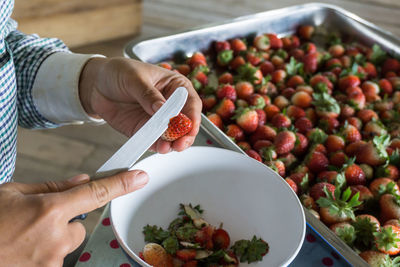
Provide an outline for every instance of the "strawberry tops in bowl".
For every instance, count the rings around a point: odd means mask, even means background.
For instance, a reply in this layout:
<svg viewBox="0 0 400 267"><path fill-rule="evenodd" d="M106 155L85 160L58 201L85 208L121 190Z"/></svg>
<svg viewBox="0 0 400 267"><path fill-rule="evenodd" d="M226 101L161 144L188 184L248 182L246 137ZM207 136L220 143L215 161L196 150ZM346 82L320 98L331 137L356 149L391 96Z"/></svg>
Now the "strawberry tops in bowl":
<svg viewBox="0 0 400 267"><path fill-rule="evenodd" d="M136 164L133 168L146 171L150 177L150 181L143 189L113 200L111 204L111 216L113 230L121 246L129 257L142 266L150 266L140 258L139 254L145 245L143 230L144 225L156 225L166 229L171 221L177 217L180 203L194 203L199 204L206 210L202 215L207 222L214 225L223 223L223 227L229 234L231 240L250 239L254 236L258 236L268 241L269 251L262 261L250 264L240 262L240 266L286 266L295 258L303 242L305 231L305 219L302 207L297 197L288 184L268 167L242 154L223 149L208 147L192 147L182 152L173 152L165 155L157 154L147 158Z"/></svg>

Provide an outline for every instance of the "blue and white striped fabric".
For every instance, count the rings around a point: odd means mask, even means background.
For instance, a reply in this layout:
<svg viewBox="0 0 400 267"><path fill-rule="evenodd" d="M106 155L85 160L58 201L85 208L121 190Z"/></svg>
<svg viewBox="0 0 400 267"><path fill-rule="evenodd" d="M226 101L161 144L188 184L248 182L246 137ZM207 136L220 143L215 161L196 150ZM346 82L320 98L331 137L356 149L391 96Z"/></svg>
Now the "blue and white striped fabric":
<svg viewBox="0 0 400 267"><path fill-rule="evenodd" d="M68 51L67 47L58 39L40 38L35 35L26 35L16 30L18 24L10 18L14 4L14 0L0 0L0 156L0 184L11 180L15 165L16 153L17 127L17 122L21 127L32 128L53 128L58 125L47 120L39 113L33 103L32 92L32 87L38 70L42 62L50 55L55 52L62 51Z"/></svg>

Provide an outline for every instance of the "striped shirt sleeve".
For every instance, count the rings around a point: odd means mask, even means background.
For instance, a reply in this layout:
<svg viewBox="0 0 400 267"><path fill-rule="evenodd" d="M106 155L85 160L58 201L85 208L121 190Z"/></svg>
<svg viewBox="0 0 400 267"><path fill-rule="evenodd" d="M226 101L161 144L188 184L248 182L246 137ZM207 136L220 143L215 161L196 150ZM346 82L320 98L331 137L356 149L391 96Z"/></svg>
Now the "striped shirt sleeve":
<svg viewBox="0 0 400 267"><path fill-rule="evenodd" d="M62 41L54 38L40 38L36 35L27 35L22 33L17 30L10 31L5 39L8 49L11 53L15 67L17 84L17 98L18 120L18 124L23 127L36 129L45 128L54 128L60 125L47 119L42 115L38 111L34 104L32 92L32 88L39 68L44 60L50 55L56 52L70 52Z"/></svg>

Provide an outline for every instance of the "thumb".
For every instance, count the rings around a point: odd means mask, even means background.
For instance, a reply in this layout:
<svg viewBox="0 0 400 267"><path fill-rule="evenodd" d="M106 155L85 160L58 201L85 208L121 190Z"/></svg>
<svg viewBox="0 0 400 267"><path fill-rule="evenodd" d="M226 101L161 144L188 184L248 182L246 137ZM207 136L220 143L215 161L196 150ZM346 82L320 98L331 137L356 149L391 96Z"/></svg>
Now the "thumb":
<svg viewBox="0 0 400 267"><path fill-rule="evenodd" d="M149 115L153 115L163 104L166 101L164 97L159 90L152 86L149 86L149 85L142 89L143 90L138 90L136 98L138 102L142 107Z"/></svg>
<svg viewBox="0 0 400 267"><path fill-rule="evenodd" d="M145 172L138 170L122 172L112 176L94 181L78 186L72 188L59 194L60 202L65 204L66 215L68 220L73 217L80 214L86 213L103 206L110 201L115 198L137 190L145 186L148 181L148 177Z"/></svg>

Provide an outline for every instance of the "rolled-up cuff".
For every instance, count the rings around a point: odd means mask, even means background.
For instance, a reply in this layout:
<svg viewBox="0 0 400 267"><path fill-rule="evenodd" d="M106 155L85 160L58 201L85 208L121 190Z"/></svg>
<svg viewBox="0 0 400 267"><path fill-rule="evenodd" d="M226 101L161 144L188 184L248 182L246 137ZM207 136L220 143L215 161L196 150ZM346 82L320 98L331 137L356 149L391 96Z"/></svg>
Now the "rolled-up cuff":
<svg viewBox="0 0 400 267"><path fill-rule="evenodd" d="M64 52L58 52L51 55L43 62L38 71L33 86L32 91L34 104L41 115L52 122L59 124L80 124L84 123L103 124L104 120L91 117L85 111L81 103L79 95L79 81L82 70L88 60L94 57L105 57L101 55L79 54Z"/></svg>

